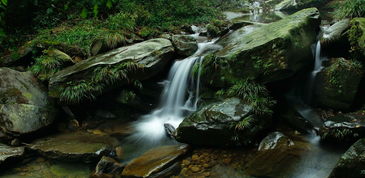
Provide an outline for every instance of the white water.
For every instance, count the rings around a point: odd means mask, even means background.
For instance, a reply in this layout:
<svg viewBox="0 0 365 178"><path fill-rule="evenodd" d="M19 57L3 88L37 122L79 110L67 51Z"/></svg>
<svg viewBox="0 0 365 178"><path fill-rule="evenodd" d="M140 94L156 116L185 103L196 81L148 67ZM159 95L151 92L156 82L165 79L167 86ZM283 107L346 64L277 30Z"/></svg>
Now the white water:
<svg viewBox="0 0 365 178"><path fill-rule="evenodd" d="M160 103L160 107L149 114L142 117L139 121L135 122L133 126L135 131L128 139L133 142L137 142L144 145L149 146L157 145L169 141L169 139L166 134L164 124L170 124L174 127L177 128L186 115L196 110L199 99L201 65L205 54L210 51L214 51L220 49L220 46L214 44L217 39L209 41L206 41L202 43L198 43L198 50L193 55L182 60L175 61L168 75L168 80L161 83L164 85ZM193 76L191 71L195 63L198 63L199 68L197 76ZM194 27L195 34L190 36L197 38L199 37L200 29Z"/></svg>

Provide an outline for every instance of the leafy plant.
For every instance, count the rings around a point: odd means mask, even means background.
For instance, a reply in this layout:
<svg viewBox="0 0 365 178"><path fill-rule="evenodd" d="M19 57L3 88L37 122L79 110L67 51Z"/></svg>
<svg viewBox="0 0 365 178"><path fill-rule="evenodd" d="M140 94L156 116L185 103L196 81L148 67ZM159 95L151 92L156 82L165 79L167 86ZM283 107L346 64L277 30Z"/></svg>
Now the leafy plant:
<svg viewBox="0 0 365 178"><path fill-rule="evenodd" d="M365 15L365 1L363 0L346 0L339 3L339 6L335 12L335 17L339 19L345 18L364 17Z"/></svg>

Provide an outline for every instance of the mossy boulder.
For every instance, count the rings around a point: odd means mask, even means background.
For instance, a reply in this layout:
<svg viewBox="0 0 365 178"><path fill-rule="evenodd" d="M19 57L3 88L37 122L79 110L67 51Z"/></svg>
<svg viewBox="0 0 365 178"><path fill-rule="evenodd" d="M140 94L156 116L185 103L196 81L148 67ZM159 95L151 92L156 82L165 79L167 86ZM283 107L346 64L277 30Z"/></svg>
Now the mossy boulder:
<svg viewBox="0 0 365 178"><path fill-rule="evenodd" d="M353 58L364 61L365 57L365 18L355 18L350 21L351 27L349 31L349 39L351 47L351 49L350 53L352 54Z"/></svg>
<svg viewBox="0 0 365 178"><path fill-rule="evenodd" d="M189 35L173 35L171 38L173 44L176 50L177 54L178 54L184 57L191 56L198 48L197 42L195 38Z"/></svg>
<svg viewBox="0 0 365 178"><path fill-rule="evenodd" d="M48 97L45 89L30 72L20 72L7 68L0 68L0 125L1 131L9 135L18 135L30 133L38 130L52 123L55 116L55 108L53 107L53 103Z"/></svg>
<svg viewBox="0 0 365 178"><path fill-rule="evenodd" d="M158 38L128 46L119 48L104 54L93 57L66 68L56 73L50 80L49 88L51 96L58 98L62 101L70 103L75 103L80 102L86 99L92 99L110 89L114 86L120 86L124 84L136 84L137 80L143 80L148 79L165 70L165 66L171 62L172 56L174 53L174 49L172 44L168 39Z"/></svg>
<svg viewBox="0 0 365 178"><path fill-rule="evenodd" d="M320 135L322 140L331 142L344 143L352 143L357 140L357 139L362 138L365 136L365 110L362 110L351 113L344 114L340 114L327 118L328 119L324 122L324 126L320 129Z"/></svg>
<svg viewBox="0 0 365 178"><path fill-rule="evenodd" d="M354 144L342 155L333 171L331 173L329 177L330 178L346 177L347 178L355 178L364 177L365 175L365 138L359 140Z"/></svg>
<svg viewBox="0 0 365 178"><path fill-rule="evenodd" d="M87 133L77 132L75 133L64 133L43 138L36 140L29 145L29 148L36 151L42 155L49 158L54 159L68 161L74 161L95 162L99 161L102 156L109 155L112 151L118 144L118 141L115 139L107 136L95 135Z"/></svg>
<svg viewBox="0 0 365 178"><path fill-rule="evenodd" d="M329 64L329 66L324 68L318 75L315 92L315 100L318 105L322 107L335 109L346 110L350 108L353 103L359 88L360 82L362 78L363 74L362 66L359 62L352 60L347 60L343 58L331 58Z"/></svg>
<svg viewBox="0 0 365 178"><path fill-rule="evenodd" d="M256 27L248 26L239 29L219 40L217 43L225 48L212 55L207 56L204 60L203 65L202 77L204 82L216 87L221 87L243 78L253 78L265 83L276 81L290 77L297 72L310 65L312 61L311 45L315 42L320 23L318 10L315 8L310 8L298 12L279 21L266 25Z"/></svg>
<svg viewBox="0 0 365 178"><path fill-rule="evenodd" d="M244 101L237 98L230 98L223 101L214 103L207 106L189 116L181 123L177 129L177 135L176 139L180 142L196 145L217 146L247 145L251 144L262 130L264 130L270 122L270 116L262 116L255 113L252 105L246 104Z"/></svg>

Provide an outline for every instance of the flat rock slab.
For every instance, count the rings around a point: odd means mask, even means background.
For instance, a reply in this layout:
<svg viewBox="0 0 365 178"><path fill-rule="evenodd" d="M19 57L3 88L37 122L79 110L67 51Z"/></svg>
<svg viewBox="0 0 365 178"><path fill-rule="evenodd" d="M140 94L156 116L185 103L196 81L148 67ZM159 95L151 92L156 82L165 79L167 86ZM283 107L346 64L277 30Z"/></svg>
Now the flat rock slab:
<svg viewBox="0 0 365 178"><path fill-rule="evenodd" d="M2 144L0 144L0 165L6 161L10 159L15 158L21 157L24 153L24 147L12 147Z"/></svg>
<svg viewBox="0 0 365 178"><path fill-rule="evenodd" d="M107 136L103 136L76 132L78 133L72 133L62 134L40 139L35 141L31 144L30 149L34 150L38 152L44 156L53 159L63 160L70 161L79 161L90 162L97 161L104 155L108 155L114 147L118 145L118 141L115 139Z"/></svg>
<svg viewBox="0 0 365 178"><path fill-rule="evenodd" d="M166 168L171 165L179 158L183 155L188 152L189 148L188 145L174 145L170 146L164 146L152 149L148 151L141 156L131 161L124 169L121 176L132 177L148 177L153 175L162 171Z"/></svg>

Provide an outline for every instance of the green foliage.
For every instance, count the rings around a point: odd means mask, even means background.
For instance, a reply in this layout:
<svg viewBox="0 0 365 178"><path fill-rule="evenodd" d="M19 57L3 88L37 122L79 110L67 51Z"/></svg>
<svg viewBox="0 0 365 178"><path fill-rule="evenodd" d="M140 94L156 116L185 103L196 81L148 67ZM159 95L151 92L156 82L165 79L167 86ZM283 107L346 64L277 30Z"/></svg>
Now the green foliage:
<svg viewBox="0 0 365 178"><path fill-rule="evenodd" d="M126 61L128 62L123 62L119 64L101 66L97 67L91 71L89 71L90 79L77 82L70 82L66 83L66 87L62 90L60 96L60 100L67 103L78 103L85 100L94 100L96 96L100 94L106 87L110 87L113 85L117 85L123 82L131 83L137 87L141 87L141 83L131 78L129 78L129 74L133 73L143 67L139 64L131 61Z"/></svg>
<svg viewBox="0 0 365 178"><path fill-rule="evenodd" d="M364 17L365 15L365 1L363 0L346 0L339 3L339 6L335 12L335 17L339 19L345 18Z"/></svg>
<svg viewBox="0 0 365 178"><path fill-rule="evenodd" d="M71 61L55 56L51 56L47 54L47 51L49 50L45 50L44 52L43 50L43 55L40 56L35 59L35 63L30 67L30 71L38 77L36 78L38 78L43 81L49 80L54 74L63 68L68 64L66 63L70 63Z"/></svg>
<svg viewBox="0 0 365 178"><path fill-rule="evenodd" d="M4 39L5 39L6 35L4 28L5 27L4 18L5 14L4 12L6 8L8 2L6 1L8 0L1 0L0 5L0 42L1 44Z"/></svg>
<svg viewBox="0 0 365 178"><path fill-rule="evenodd" d="M254 120L253 116L249 116L240 121L235 125L235 129L238 130L242 130L246 129L251 128L254 123Z"/></svg>
<svg viewBox="0 0 365 178"><path fill-rule="evenodd" d="M271 108L275 103L269 95L267 89L263 86L257 83L247 79L236 82L236 84L231 87L226 91L222 91L222 90L217 92L218 95L228 97L238 97L242 99L253 107L255 113L259 115L268 115L272 114L272 112Z"/></svg>

